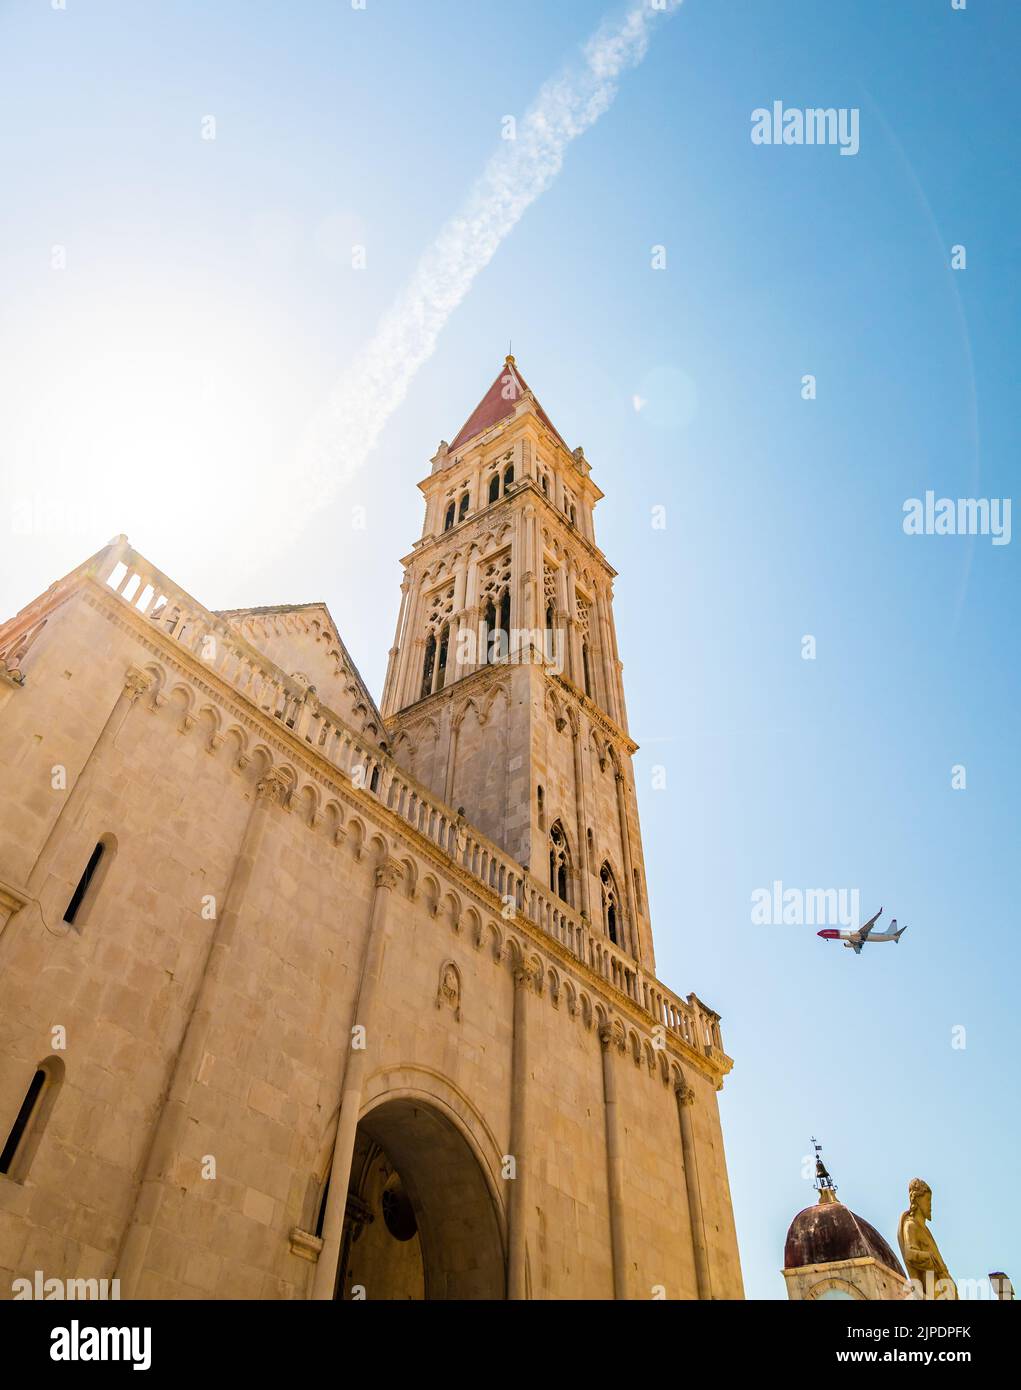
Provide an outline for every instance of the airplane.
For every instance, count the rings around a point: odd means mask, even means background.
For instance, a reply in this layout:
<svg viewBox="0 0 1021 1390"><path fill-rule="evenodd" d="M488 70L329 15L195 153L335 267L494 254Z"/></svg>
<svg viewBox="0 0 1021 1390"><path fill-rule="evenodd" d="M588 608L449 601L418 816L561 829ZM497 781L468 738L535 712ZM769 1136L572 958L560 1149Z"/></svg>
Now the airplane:
<svg viewBox="0 0 1021 1390"><path fill-rule="evenodd" d="M867 943L878 943L891 941L898 942L902 934L907 930L906 926L897 931L897 919L892 919L890 932L872 934L872 929L883 911L882 906L874 917L856 931L844 932L834 929L825 929L818 932L818 936L825 939L841 939L845 947L853 949L856 954L860 954L862 946Z"/></svg>

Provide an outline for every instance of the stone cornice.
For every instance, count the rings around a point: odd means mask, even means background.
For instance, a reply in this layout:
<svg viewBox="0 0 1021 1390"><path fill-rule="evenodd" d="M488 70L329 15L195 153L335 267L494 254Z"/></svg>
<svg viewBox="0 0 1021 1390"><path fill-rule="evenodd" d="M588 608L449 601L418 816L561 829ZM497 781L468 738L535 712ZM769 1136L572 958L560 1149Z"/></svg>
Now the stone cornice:
<svg viewBox="0 0 1021 1390"><path fill-rule="evenodd" d="M498 683L517 667L531 666L542 671L547 681L556 686L582 709L593 723L598 725L602 732L629 755L636 753L639 747L624 730L567 678L553 673L541 662L507 660L489 663L393 713L383 721L388 734L410 727L416 719L438 711L451 701L455 693L469 695L478 689Z"/></svg>
<svg viewBox="0 0 1021 1390"><path fill-rule="evenodd" d="M517 665L530 664L504 661L486 664L423 698L396 711L383 721L388 734L406 727L405 716L409 716L409 724L420 717L425 717L451 703L454 693L469 695L473 691L501 683Z"/></svg>
<svg viewBox="0 0 1021 1390"><path fill-rule="evenodd" d="M631 756L640 748L622 728L578 687L564 675L545 670L545 675L550 682L557 685L582 708L592 721L598 724L604 733L611 738Z"/></svg>

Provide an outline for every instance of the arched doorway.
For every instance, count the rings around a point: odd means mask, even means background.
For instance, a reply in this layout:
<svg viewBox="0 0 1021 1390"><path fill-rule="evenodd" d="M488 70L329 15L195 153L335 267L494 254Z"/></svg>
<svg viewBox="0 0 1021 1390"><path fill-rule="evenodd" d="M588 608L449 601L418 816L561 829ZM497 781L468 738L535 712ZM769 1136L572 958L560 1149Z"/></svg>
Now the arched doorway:
<svg viewBox="0 0 1021 1390"><path fill-rule="evenodd" d="M382 1100L363 1117L357 1132L346 1210L337 1298L380 1300L423 1299L485 1300L505 1298L505 1257L496 1203L479 1158L459 1126L444 1111L416 1097Z"/></svg>

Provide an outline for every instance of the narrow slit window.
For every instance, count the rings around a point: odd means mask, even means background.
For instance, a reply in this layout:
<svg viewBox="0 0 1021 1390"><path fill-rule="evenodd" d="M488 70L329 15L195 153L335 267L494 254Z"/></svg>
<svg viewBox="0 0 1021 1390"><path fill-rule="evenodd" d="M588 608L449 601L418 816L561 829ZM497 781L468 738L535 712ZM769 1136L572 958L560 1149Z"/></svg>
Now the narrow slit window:
<svg viewBox="0 0 1021 1390"><path fill-rule="evenodd" d="M18 1148L30 1122L46 1080L46 1072L40 1067L35 1072L16 1119L0 1156L0 1173L8 1174Z"/></svg>
<svg viewBox="0 0 1021 1390"><path fill-rule="evenodd" d="M63 920L70 925L74 923L102 858L105 848L101 841L96 845L65 911Z"/></svg>
<svg viewBox="0 0 1021 1390"><path fill-rule="evenodd" d="M325 1182L322 1191L314 1233L315 1237L322 1238L326 1214L330 1185L330 1181L331 1173L327 1173Z"/></svg>
<svg viewBox="0 0 1021 1390"><path fill-rule="evenodd" d="M64 1063L60 1058L53 1056L46 1059L37 1066L13 1125L0 1152L0 1173L17 1182L23 1181L42 1136L64 1075Z"/></svg>

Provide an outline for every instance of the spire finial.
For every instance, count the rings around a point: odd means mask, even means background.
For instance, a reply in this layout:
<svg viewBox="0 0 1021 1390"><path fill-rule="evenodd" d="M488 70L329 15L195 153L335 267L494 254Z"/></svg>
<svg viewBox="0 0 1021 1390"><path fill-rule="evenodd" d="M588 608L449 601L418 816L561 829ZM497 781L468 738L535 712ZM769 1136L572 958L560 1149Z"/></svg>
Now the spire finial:
<svg viewBox="0 0 1021 1390"><path fill-rule="evenodd" d="M813 1136L811 1140L816 1156L816 1173L814 1184L819 1193L819 1204L833 1203L838 1201L835 1185L821 1158L822 1149L821 1144Z"/></svg>
<svg viewBox="0 0 1021 1390"><path fill-rule="evenodd" d="M507 364L513 367L515 364L515 359L512 353L512 340L509 339L508 346L508 353L505 360Z"/></svg>

